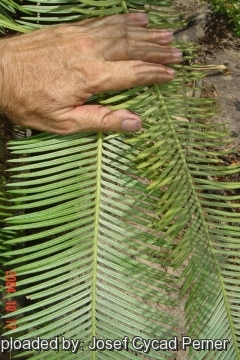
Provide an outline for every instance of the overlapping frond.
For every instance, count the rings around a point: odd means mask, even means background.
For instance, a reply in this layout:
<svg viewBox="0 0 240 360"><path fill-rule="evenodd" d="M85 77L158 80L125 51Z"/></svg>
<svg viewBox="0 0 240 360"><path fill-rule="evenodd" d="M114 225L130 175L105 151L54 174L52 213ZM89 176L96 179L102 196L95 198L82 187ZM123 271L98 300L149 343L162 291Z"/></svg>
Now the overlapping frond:
<svg viewBox="0 0 240 360"><path fill-rule="evenodd" d="M22 165L14 171L15 182L9 186L15 205L11 209L17 211L25 210L24 214L9 218L9 230L25 232L24 236L7 242L11 244L25 242L25 247L11 252L12 260L8 262L8 266L16 270L18 278L18 295L26 295L34 304L15 312L15 316L24 312L25 316L18 321L18 328L13 333L20 334L31 326L31 336L51 337L63 335L68 338L79 338L80 334L89 343L93 336L108 338L121 338L123 333L130 338L141 330L141 336L147 338L158 335L164 337L172 334L171 327L177 324L176 319L159 308L158 303L174 306L177 302L174 298L176 277L164 272L163 267L170 264L168 253L170 248L165 241L160 239L149 227L156 217L154 210L159 194L153 192L150 196L146 192L146 186L138 178L132 162L128 158L128 154L132 152L132 147L126 144L123 137L106 140L102 134L77 135L62 138L50 135L43 135L30 139L25 139L11 145L13 153L25 153L28 157L18 160ZM124 354L124 358L133 358L133 353ZM88 358L89 354L81 354L81 358ZM59 360L65 353L56 355ZM104 352L100 357L105 358ZM164 247L164 252L159 250Z"/></svg>
<svg viewBox="0 0 240 360"><path fill-rule="evenodd" d="M211 127L194 123L185 123L178 127L177 136L170 135L165 137L172 155L167 157L167 163L157 164L161 167L160 174L153 173L153 188L168 187L158 204L159 208L158 214L161 218L156 224L158 231L163 231L163 238L172 243L180 235L181 239L173 253L173 262L177 268L185 259L191 258L180 279L183 280L183 294L188 294L186 305L186 326L188 330L188 334L197 339L229 339L230 345L227 353L222 352L221 359L238 358L238 331L239 315L236 310L239 296L239 283L237 270L238 266L235 262L238 255L240 229L239 224L239 212L234 212L230 204L232 200L240 200L239 195L229 196L221 194L223 190L239 189L239 183L224 183L216 180L220 175L233 173L237 170L233 167L228 168L221 166L219 158L220 152L215 152L215 140L224 142L225 133L217 131L216 127ZM204 351L194 355L194 359L212 359L213 353ZM147 158L145 171L155 166ZM239 203L233 207L239 211ZM179 139L181 151L177 145ZM143 149L143 153L147 151Z"/></svg>
<svg viewBox="0 0 240 360"><path fill-rule="evenodd" d="M4 243L13 249L4 255L11 257L6 266L17 271L17 296L27 297L30 304L16 311L17 329L5 332L21 339L38 336L49 339L64 336L69 339L84 339L83 349L70 356L74 359L112 358L112 352L89 352L87 345L94 336L103 339L121 339L138 335L144 338L170 339L177 335L178 319L173 316L173 308L179 305L179 294L186 297L186 333L196 339L229 339L228 350L223 352L195 351L189 356L195 359L239 359L239 255L239 183L227 183L224 176L239 172L240 165L225 166L220 156L227 153L227 134L220 125L208 123L208 119L215 112L212 100L193 98L194 83L204 75L196 66L178 66L177 78L171 83L102 94L99 102L113 109L127 108L140 114L144 124L144 130L135 136L127 134L77 134L64 137L42 134L10 143L9 148L16 158L11 160L11 180L6 187L12 200L8 208L14 215L8 218L7 230L18 234ZM96 1L69 1L65 0L48 2L31 0L33 4L21 6L30 13L17 22L26 30L58 21L70 21L96 15L141 10L146 5L168 6L169 1ZM172 13L167 17L158 10L149 11L151 26L174 26ZM31 359L62 359L67 356L65 351L57 353L50 351L31 355ZM129 351L114 352L114 359L132 359L142 354L129 344ZM147 356L152 359L176 358L174 352L152 350Z"/></svg>
<svg viewBox="0 0 240 360"><path fill-rule="evenodd" d="M44 26L64 22L79 21L90 17L106 15L111 15L131 11L129 12L143 11L148 12L151 26L165 26L173 28L177 27L180 22L179 18L170 7L171 0L162 0L159 4L159 0L139 1L105 0L100 1L96 0L86 0L82 1L76 0L52 0L50 3L49 0L44 0L40 2L37 0L27 0L20 6L16 5L17 1L4 0L7 5L9 10L15 11L17 6L20 16L15 20L17 21L11 23L10 20L5 17L0 18L0 25L7 27L14 30L24 32ZM160 5L162 9L158 9Z"/></svg>
<svg viewBox="0 0 240 360"><path fill-rule="evenodd" d="M170 244L178 243L172 254L173 262L175 269L182 265L186 259L190 259L179 280L183 280L182 295L188 294L186 305L186 326L189 336L198 339L229 339L228 351L221 354L220 359L238 358L239 354L238 346L239 338L238 326L239 322L238 302L239 296L239 258L238 254L240 230L239 224L240 194L228 195L230 191L239 190L240 183L223 181L224 176L240 172L240 164L235 164L227 167L222 164L221 156L227 153L225 149L229 141L225 133L218 124L201 123L187 120L200 119L211 115L210 100L205 100L205 107L196 107L198 100L186 96L182 96L176 91L177 83L183 80L179 71L178 78L172 84L164 86L155 86L152 90L158 107L151 106L144 114L144 101L137 104L136 98L132 100L135 104L135 110L140 112L145 121L146 129L141 135L127 141L141 152L137 155L132 155L138 165L139 176L146 177L152 182L148 187L150 192L158 190L164 193L157 203L157 214L160 218L153 223L156 230L161 233L160 239ZM194 359L212 359L213 352L200 351L194 354ZM118 99L116 98L106 100L107 104ZM182 74L187 82L188 76L185 71Z"/></svg>

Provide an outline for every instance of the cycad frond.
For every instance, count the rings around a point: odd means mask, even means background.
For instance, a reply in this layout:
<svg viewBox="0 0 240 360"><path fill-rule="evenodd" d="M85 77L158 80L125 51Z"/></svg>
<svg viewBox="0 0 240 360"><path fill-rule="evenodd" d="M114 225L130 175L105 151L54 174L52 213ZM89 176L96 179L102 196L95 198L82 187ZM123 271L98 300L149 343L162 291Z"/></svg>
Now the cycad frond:
<svg viewBox="0 0 240 360"><path fill-rule="evenodd" d="M173 288L177 277L163 272L163 267L170 264L168 253L171 246L160 239L149 227L156 219L154 212L159 192L146 193L146 186L137 177L134 163L127 157L133 150L131 146L126 144L123 136L107 140L103 134L76 135L61 137L43 135L30 139L23 140L12 145L13 153L23 152L29 155L21 161L24 165L19 168L15 177L19 180L10 187L15 189L10 190L16 204L13 210L29 210L25 214L9 218L9 230L26 231L31 234L7 242L12 244L24 241L26 245L23 249L10 252L13 258L7 266L16 269L18 276L18 289L26 288L18 291L18 295L24 294L34 301L33 305L18 311L14 314L26 313L18 322L16 333L34 327L31 336L53 337L63 335L68 338L79 338L79 334L89 343L93 335L99 338L122 338L122 334L131 337L141 329L141 336L148 338L156 334L160 337L172 335L169 326L177 325L176 319L158 308L157 303L176 306L176 301L171 294L177 291ZM123 358L130 358L134 355L130 352Z"/></svg>
<svg viewBox="0 0 240 360"><path fill-rule="evenodd" d="M27 28L27 25L25 28L21 26L12 19L12 18L16 17L17 12L19 11L24 13L28 11L24 9L13 0L1 0L0 7L0 33L2 32L4 33L6 28L15 31L22 32L26 32L31 30Z"/></svg>
<svg viewBox="0 0 240 360"><path fill-rule="evenodd" d="M17 28L13 30L24 32L44 26L63 22L78 21L94 16L111 15L126 12L131 12L144 11L149 13L149 18L152 26L158 26L172 28L177 27L180 23L179 18L170 7L171 0L166 0L159 2L159 0L137 1L107 0L97 1L99 0L88 0L84 1L74 0L53 0L50 4L49 0L45 0L40 2L37 0L26 0L23 5L20 6L20 18L16 20L15 25ZM12 28L9 24L4 22L3 26ZM8 4L10 0L3 0ZM156 9L159 5L162 9Z"/></svg>
<svg viewBox="0 0 240 360"><path fill-rule="evenodd" d="M222 190L239 189L239 183L228 183L219 178L239 171L239 165L229 166L222 164L219 155L228 153L223 148L229 142L221 126L206 121L214 112L212 99L194 99L191 94L195 81L203 76L196 66L179 66L176 79L167 84L144 87L101 95L98 102L114 109L127 108L140 114L144 124L144 130L135 136L127 134L76 134L63 137L45 134L10 142L9 147L13 154L22 156L11 161L15 166L11 171L12 178L7 187L12 200L9 210L18 215L9 217L7 230L19 234L6 242L13 249L4 256L12 256L6 265L17 272L17 295L29 297L33 304L16 311L17 329L5 333L22 339L30 337L52 338L56 336L84 340L84 350L70 355L74 359L100 358L132 359L142 353L133 348L130 340L137 335L145 339L170 339L177 335L178 319L172 315L172 307L179 305L179 293L186 296L186 327L188 336L198 339L230 339L227 352L195 351L190 355L194 359L239 359L238 311L239 283L238 277L239 267L238 244L239 234L239 194L229 195ZM36 9L24 6L33 13L37 9L40 14L56 12L59 17L63 9L69 11L68 18L63 14L60 20L74 20L73 5L82 11L81 19L92 13L84 13L91 5L97 12L104 1L55 1L59 8L54 10L43 1ZM89 352L87 345L94 335L100 339L123 339L125 335L130 338L129 351L118 351ZM159 5L159 1L109 1L104 2L107 15L108 9L139 10L144 5ZM64 359L66 351L50 352L30 355L32 359ZM151 351L147 356L152 359L176 358L175 353L163 350ZM151 25L162 27L164 23L157 10L150 14ZM23 18L28 24L37 20L35 16ZM45 22L58 21L51 15ZM171 14L167 24L172 27ZM14 247L24 243L20 249Z"/></svg>

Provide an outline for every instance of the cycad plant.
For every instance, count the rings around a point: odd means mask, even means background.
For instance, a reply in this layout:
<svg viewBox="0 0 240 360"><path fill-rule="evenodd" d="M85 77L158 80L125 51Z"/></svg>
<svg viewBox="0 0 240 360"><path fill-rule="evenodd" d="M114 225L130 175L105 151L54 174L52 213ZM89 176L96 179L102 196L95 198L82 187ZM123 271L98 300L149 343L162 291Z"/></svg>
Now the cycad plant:
<svg viewBox="0 0 240 360"><path fill-rule="evenodd" d="M7 313L2 320L17 318L17 329L5 330L4 335L22 340L36 338L58 340L59 351L50 350L30 352L27 347L15 357L28 355L35 360L49 359L58 360L68 357L72 359L177 359L177 349L169 349L159 340L179 338L179 348L182 334L195 339L228 340L226 350L214 349L203 345L199 348L187 347L186 358L197 359L239 359L240 323L239 303L240 293L239 220L239 183L226 181L226 177L239 171L239 164L226 166L223 159L229 152L229 142L226 129L209 121L215 110L212 100L194 97L197 81L204 76L202 70L191 62L193 48L191 44L182 44L187 65L178 65L176 79L169 83L106 93L90 98L89 102L96 101L113 109L127 108L140 114L145 128L137 134L82 133L66 136L60 136L42 133L8 142L8 148L11 152L10 167L10 179L2 181L2 242L6 270L15 271L17 276L16 293L7 294L5 299L27 299L27 304L12 313ZM82 20L88 17L128 12L145 11L149 14L150 26L170 29L178 26L178 18L170 8L170 1L70 0L39 1L34 0L17 3L5 0L0 5L4 8L0 24L3 28L25 31L58 22ZM123 347L110 352L110 346L106 349L101 341L102 350L92 351L88 347L94 337L101 339L121 339ZM185 303L185 333L179 334L179 308L180 301ZM63 349L63 335L65 339L82 340L77 351ZM155 349L146 349L143 339L156 339ZM5 219L7 213L13 214Z"/></svg>

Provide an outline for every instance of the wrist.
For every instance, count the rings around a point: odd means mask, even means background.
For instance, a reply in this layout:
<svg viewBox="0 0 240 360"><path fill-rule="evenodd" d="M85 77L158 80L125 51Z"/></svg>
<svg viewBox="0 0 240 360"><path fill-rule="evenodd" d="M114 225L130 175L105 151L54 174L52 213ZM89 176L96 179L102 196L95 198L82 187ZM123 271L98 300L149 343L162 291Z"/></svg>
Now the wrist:
<svg viewBox="0 0 240 360"><path fill-rule="evenodd" d="M6 39L1 39L0 42L0 113L5 114L6 108L6 81L4 80L6 72L7 61L6 58Z"/></svg>

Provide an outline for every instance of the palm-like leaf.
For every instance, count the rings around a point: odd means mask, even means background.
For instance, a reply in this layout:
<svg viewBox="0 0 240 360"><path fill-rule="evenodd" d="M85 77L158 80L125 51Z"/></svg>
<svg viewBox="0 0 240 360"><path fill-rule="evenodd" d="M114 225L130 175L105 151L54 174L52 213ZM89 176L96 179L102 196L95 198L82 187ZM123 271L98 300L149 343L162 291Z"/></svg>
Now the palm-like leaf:
<svg viewBox="0 0 240 360"><path fill-rule="evenodd" d="M13 16L16 16L17 11L19 11L28 12L22 7L21 7L13 0L1 0L0 7L0 33L5 31L4 30L5 28L16 31L26 32L30 30L26 25L25 28L20 26L15 22L12 19Z"/></svg>
<svg viewBox="0 0 240 360"><path fill-rule="evenodd" d="M91 353L86 345L92 338L119 339L138 335L145 339L154 338L171 338L177 334L178 320L172 314L172 307L178 306L180 294L186 295L186 325L188 335L198 339L229 339L228 351L216 353L202 351L191 354L194 359L239 359L238 305L239 291L239 272L238 241L240 233L238 205L239 195L225 195L224 189L233 190L239 188L239 184L220 181L218 177L239 172L239 166L222 166L219 156L227 151L217 149L227 144L226 133L220 126L203 122L214 113L212 100L192 98L190 85L202 76L197 67L178 66L178 75L174 81L168 84L146 87L100 95L99 102L115 109L128 108L139 113L144 121L144 131L135 136L124 134L78 134L62 137L46 134L11 142L9 148L17 158L11 161L15 166L11 171L13 181L7 187L13 203L8 209L19 214L8 218L8 230L20 234L5 242L14 248L4 256L12 256L6 266L17 271L17 294L31 298L32 304L13 313L19 317L16 330L5 332L23 339L29 337L27 329L31 329L31 337L51 338L56 336L84 340L84 350L70 356L77 359L112 358L112 352ZM81 19L88 16L140 10L144 4L159 5L159 1L71 1L64 0L55 2L27 5L22 7L32 14L17 21L23 29L40 26L36 21L46 23ZM175 15L161 16L159 12L148 8L151 25L173 27ZM64 359L66 351L31 355L31 359ZM129 351L114 352L115 359L131 359L137 356L130 343ZM175 358L174 353L163 351L151 351L148 356L153 359ZM179 117L190 120L186 122L179 121ZM25 244L19 249L17 244Z"/></svg>

